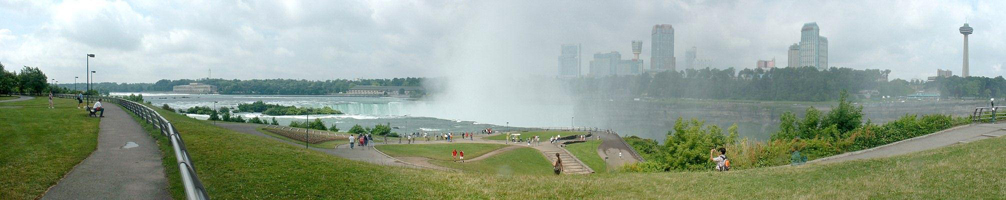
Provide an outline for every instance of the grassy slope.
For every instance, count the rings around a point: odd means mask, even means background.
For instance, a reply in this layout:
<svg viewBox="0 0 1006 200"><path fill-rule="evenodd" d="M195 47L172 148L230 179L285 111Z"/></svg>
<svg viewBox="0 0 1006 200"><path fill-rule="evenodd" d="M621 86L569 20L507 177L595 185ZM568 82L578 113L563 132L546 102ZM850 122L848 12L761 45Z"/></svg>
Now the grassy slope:
<svg viewBox="0 0 1006 200"><path fill-rule="evenodd" d="M431 163L442 166L465 171L501 175L512 175L516 174L525 175L546 175L553 173L551 164L539 151L532 148L524 147L512 150L492 156L483 160L472 162L458 162L439 160L433 160Z"/></svg>
<svg viewBox="0 0 1006 200"><path fill-rule="evenodd" d="M16 99L20 97L16 96L0 96L0 100L3 100Z"/></svg>
<svg viewBox="0 0 1006 200"><path fill-rule="evenodd" d="M89 118L85 111L76 109L76 101L65 99L55 99L56 109L49 109L47 98L37 98L33 100L5 103L0 103L0 199L31 199L41 196L48 188L56 183L77 164L90 155L96 148L99 123L98 118ZM1 108L7 106L18 106L14 107Z"/></svg>
<svg viewBox="0 0 1006 200"><path fill-rule="evenodd" d="M557 131L532 131L528 132L519 133L521 138L529 138L533 136L539 136L543 142L547 142L549 138L554 136L559 135L563 137L571 135L584 134L583 132L558 131ZM503 134L499 134L487 137L484 139L495 140L506 140L506 133L501 133Z"/></svg>
<svg viewBox="0 0 1006 200"><path fill-rule="evenodd" d="M310 144L311 147L321 148L328 149L333 149L342 144L348 144L348 139L338 139L336 140L328 141L317 144ZM294 139L277 134L271 132L261 127L256 129L257 130L267 135L287 141L295 143L303 144L303 141L294 140Z"/></svg>
<svg viewBox="0 0 1006 200"><path fill-rule="evenodd" d="M320 198L344 199L349 198L415 198L420 199L467 198L520 198L531 199L554 198L657 198L661 199L676 198L742 198L765 199L902 198L923 199L993 197L1006 195L1006 168L999 167L1006 159L1000 152L1006 151L1006 138L991 139L893 158L797 167L782 167L732 171L726 173L708 172L658 173L611 173L582 176L500 176L476 173L458 173L380 166L343 159L317 152L295 147L265 138L234 132L176 114L166 114L168 118L182 131L202 179L213 197L220 199L251 198L291 199Z"/></svg>
<svg viewBox="0 0 1006 200"><path fill-rule="evenodd" d="M588 140L587 142L571 144L564 147L571 153L585 164L587 165L597 173L603 173L607 171L607 167L605 161L601 158L597 152L598 148L602 141L594 140Z"/></svg>
<svg viewBox="0 0 1006 200"><path fill-rule="evenodd" d="M467 158L471 159L505 147L508 145L496 144L462 143L447 143L443 144L439 144L389 145L375 146L379 150L393 157L424 157L436 160L440 160L449 161L453 160L452 155L453 150L464 151Z"/></svg>

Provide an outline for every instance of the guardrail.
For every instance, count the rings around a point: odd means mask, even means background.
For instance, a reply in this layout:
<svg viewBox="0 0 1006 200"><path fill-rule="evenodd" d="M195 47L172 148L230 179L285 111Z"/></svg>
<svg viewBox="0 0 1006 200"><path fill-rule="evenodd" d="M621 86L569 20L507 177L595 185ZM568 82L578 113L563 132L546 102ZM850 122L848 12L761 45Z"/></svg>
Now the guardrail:
<svg viewBox="0 0 1006 200"><path fill-rule="evenodd" d="M166 119L154 110L140 103L114 97L101 97L105 102L118 104L137 115L147 123L152 125L159 130L162 135L168 137L175 154L187 199L194 200L206 200L210 199L204 187L199 179L184 142L176 128ZM66 94L54 95L63 98L68 98L75 99L77 96Z"/></svg>
<svg viewBox="0 0 1006 200"><path fill-rule="evenodd" d="M1006 106L997 106L993 107L976 107L974 111L970 117L972 123L991 122L996 122L999 118L1003 118L1005 113L1001 112Z"/></svg>

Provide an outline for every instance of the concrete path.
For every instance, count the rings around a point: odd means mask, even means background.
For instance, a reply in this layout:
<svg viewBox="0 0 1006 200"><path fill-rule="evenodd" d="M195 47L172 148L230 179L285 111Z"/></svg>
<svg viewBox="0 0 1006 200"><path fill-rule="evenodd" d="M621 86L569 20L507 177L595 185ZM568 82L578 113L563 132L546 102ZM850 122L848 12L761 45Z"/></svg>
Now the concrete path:
<svg viewBox="0 0 1006 200"><path fill-rule="evenodd" d="M311 147L310 149L352 160L361 161L377 164L384 165L408 167L420 167L396 159L386 155L375 149L371 146L365 147L357 147L350 149L347 142L347 144L337 146L335 149L328 149ZM296 143L267 135L257 130L258 127L265 126L260 124L238 123L226 123L217 122L217 126L248 134L256 135L272 139L289 144L304 147L304 143Z"/></svg>
<svg viewBox="0 0 1006 200"><path fill-rule="evenodd" d="M18 96L20 97L16 99L0 100L0 103L11 102L22 101L34 99L34 97L28 96ZM47 104L46 106L48 106Z"/></svg>
<svg viewBox="0 0 1006 200"><path fill-rule="evenodd" d="M168 189L168 182L162 165L161 154L155 141L129 114L115 104L107 103L104 115L100 122L97 149L87 158L70 171L64 178L46 192L42 199L171 199Z"/></svg>
<svg viewBox="0 0 1006 200"><path fill-rule="evenodd" d="M910 153L939 148L961 143L966 143L989 138L998 137L1006 135L1006 124L983 124L965 125L934 133L873 148L814 160L808 163L831 163L862 159L880 158L906 154Z"/></svg>
<svg viewBox="0 0 1006 200"><path fill-rule="evenodd" d="M616 169L624 165L643 161L642 157L635 152L624 140L616 134L605 132L590 132L595 136L601 138L602 142L598 149L598 154L605 160L606 164L609 169Z"/></svg>

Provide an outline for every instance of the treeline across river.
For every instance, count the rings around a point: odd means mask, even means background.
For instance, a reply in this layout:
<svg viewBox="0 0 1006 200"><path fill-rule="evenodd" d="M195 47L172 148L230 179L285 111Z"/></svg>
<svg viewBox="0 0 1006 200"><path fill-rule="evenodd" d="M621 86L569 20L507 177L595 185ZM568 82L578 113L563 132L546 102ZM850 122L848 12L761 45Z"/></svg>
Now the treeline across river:
<svg viewBox="0 0 1006 200"><path fill-rule="evenodd" d="M341 93L346 91L355 86L422 86L423 78L418 78L408 77L406 78L378 79L365 79L351 80L341 79L320 81L287 79L262 79L244 80L206 79L194 80L190 79L172 80L161 80L154 83L92 83L92 87L101 91L124 92L165 92L172 91L174 86L181 85L186 85L190 83L198 83L218 86L218 94L255 94L278 95L324 95ZM59 84L65 87L73 87L73 84Z"/></svg>
<svg viewBox="0 0 1006 200"><path fill-rule="evenodd" d="M773 68L768 70L756 69L743 69L738 72L734 68L722 69L689 69L681 71L667 71L650 74L596 78L581 78L572 80L571 87L574 93L585 97L608 98L641 97L665 98L726 99L749 100L793 101L826 101L838 99L840 90L855 93L862 90L877 90L880 95L903 96L914 92L913 84L921 85L921 81L914 83L899 79L888 81L886 77L890 70L880 70L876 69L858 70L847 68L831 68L823 71L812 67L793 67L791 68Z"/></svg>

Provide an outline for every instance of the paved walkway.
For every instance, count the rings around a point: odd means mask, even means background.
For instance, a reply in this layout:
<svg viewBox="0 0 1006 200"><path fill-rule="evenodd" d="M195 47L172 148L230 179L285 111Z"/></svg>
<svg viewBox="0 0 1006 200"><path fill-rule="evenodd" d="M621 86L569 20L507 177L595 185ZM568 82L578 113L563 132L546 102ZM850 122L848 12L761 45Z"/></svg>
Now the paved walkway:
<svg viewBox="0 0 1006 200"><path fill-rule="evenodd" d="M357 147L350 149L347 142L347 144L337 146L335 149L328 149L311 147L310 149L352 160L361 161L383 165L410 167L419 167L393 158L378 151L371 146L365 147ZM239 132L265 137L289 144L303 147L304 143L296 143L267 135L257 130L257 128L264 125L244 123L223 123L219 122L215 125Z"/></svg>
<svg viewBox="0 0 1006 200"><path fill-rule="evenodd" d="M42 199L171 199L168 189L168 182L162 165L161 154L153 138L129 115L121 108L114 104L107 103L105 112L100 124L97 149L87 158L70 171L64 178L46 192Z"/></svg>
<svg viewBox="0 0 1006 200"><path fill-rule="evenodd" d="M34 97L28 96L18 96L20 97L16 99L0 100L0 103L11 102L22 101L34 99Z"/></svg>
<svg viewBox="0 0 1006 200"><path fill-rule="evenodd" d="M605 161L609 169L616 169L624 165L643 161L640 155L636 155L632 148L621 138L615 134L604 132L592 132L593 135L601 138L602 142L598 149L598 153Z"/></svg>
<svg viewBox="0 0 1006 200"><path fill-rule="evenodd" d="M984 139L998 137L1006 135L1006 124L1002 123L998 124L982 124L966 125L957 127L931 134L910 139L870 149L847 153L830 157L818 159L809 163L831 163L862 159L880 158L906 154L910 153L939 148L961 143L966 143Z"/></svg>

